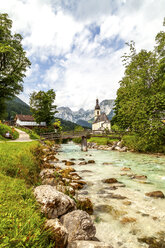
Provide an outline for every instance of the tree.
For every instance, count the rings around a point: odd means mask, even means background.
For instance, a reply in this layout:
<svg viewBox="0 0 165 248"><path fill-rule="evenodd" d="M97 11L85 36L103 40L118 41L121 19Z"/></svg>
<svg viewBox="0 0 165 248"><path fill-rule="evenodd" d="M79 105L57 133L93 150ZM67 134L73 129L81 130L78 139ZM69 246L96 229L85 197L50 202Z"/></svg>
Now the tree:
<svg viewBox="0 0 165 248"><path fill-rule="evenodd" d="M51 125L54 118L55 113L57 113L56 109L56 105L53 105L55 98L56 95L52 88L46 92L42 91L37 92L39 93L33 92L30 96L30 107L34 117L37 123L44 122L46 122L47 126L49 126Z"/></svg>
<svg viewBox="0 0 165 248"><path fill-rule="evenodd" d="M12 21L9 19L7 14L0 14L0 101L4 103L6 99L8 99L23 91L23 78L25 77L25 73L28 67L30 67L30 61L26 58L26 54L23 48L21 42L23 37L19 34L14 34L14 36L11 32L12 25Z"/></svg>
<svg viewBox="0 0 165 248"><path fill-rule="evenodd" d="M165 32L160 32L156 38L157 45L154 51L150 51L142 50L138 53L136 53L135 47L133 42L131 42L130 47L130 54L128 55L126 54L123 56L125 65L125 74L120 83L120 88L118 89L116 102L115 113L116 115L113 120L122 128L128 128L134 132L140 137L141 136L143 141L145 141L148 147L147 149L151 150L164 144L164 125L162 121L161 121L163 113L165 109Z"/></svg>

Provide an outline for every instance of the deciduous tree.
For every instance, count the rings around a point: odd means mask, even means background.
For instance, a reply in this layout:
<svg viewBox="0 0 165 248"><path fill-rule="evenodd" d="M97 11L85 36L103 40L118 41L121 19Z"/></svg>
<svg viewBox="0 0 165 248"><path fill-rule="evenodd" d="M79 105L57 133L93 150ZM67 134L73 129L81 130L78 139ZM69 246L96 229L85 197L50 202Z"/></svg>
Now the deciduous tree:
<svg viewBox="0 0 165 248"><path fill-rule="evenodd" d="M15 94L19 94L23 89L23 78L25 77L25 73L27 69L30 65L30 62L26 56L26 54L21 43L23 37L19 34L12 34L11 30L12 26L12 22L9 18L7 14L0 14L0 98L2 102L11 97L15 96Z"/></svg>
<svg viewBox="0 0 165 248"><path fill-rule="evenodd" d="M54 120L54 116L57 111L56 110L56 105L54 105L54 102L56 94L55 93L53 89L51 89L46 92L42 91L37 92L33 92L30 96L30 103L31 111L37 123L44 122L46 122L47 126L51 125L53 120Z"/></svg>

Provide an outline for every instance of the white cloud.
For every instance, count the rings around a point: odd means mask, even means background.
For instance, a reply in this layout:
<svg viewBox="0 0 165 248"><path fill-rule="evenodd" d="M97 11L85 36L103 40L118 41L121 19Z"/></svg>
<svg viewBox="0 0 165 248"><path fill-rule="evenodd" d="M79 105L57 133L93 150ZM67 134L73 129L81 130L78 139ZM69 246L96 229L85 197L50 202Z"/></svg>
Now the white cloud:
<svg viewBox="0 0 165 248"><path fill-rule="evenodd" d="M152 49L154 46L154 39L156 34L161 30L164 16L165 4L164 0L155 1L155 0L90 0L86 1L82 0L10 0L6 1L0 0L0 11L8 13L13 22L13 31L21 33L24 37L23 44L32 63L32 68L26 72L27 76L24 86L25 90L21 98L27 101L29 94L34 90L46 90L53 87L57 92L57 101L59 106L69 106L75 110L81 107L88 108L92 108L97 96L101 100L106 99L115 98L119 80L122 78L124 69L121 63L121 58L126 48L122 46L122 43L134 40L136 44L137 50L143 49ZM96 34L95 27L101 28Z"/></svg>

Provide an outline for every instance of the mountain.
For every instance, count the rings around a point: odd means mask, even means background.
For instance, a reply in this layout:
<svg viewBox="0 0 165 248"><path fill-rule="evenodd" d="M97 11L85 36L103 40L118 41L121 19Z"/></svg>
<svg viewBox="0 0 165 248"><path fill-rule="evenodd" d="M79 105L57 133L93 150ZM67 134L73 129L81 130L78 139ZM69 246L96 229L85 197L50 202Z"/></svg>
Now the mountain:
<svg viewBox="0 0 165 248"><path fill-rule="evenodd" d="M59 107L58 109L57 107L58 114L57 112L56 117L76 123L87 127L91 127L91 124L94 119L94 109L92 110L85 110L81 108L79 111L73 111L68 107ZM113 108L114 106L115 100L103 100L100 104L100 106L101 112L105 112L109 119L111 120L114 114Z"/></svg>
<svg viewBox="0 0 165 248"><path fill-rule="evenodd" d="M15 97L12 99L7 101L6 104L6 110L8 114L8 115L7 119L9 120L13 118L16 115L14 114L18 114L31 115L30 108L30 106L17 97Z"/></svg>

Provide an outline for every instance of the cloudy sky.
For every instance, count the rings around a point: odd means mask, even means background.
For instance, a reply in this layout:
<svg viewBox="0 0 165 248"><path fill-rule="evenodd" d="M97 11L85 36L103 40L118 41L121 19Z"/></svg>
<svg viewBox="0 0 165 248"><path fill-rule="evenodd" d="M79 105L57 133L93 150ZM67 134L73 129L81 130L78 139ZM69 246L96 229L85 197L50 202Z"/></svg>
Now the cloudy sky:
<svg viewBox="0 0 165 248"><path fill-rule="evenodd" d="M165 16L165 0L0 0L0 13L9 13L9 17L13 20L13 31L23 34L23 45L32 64L31 69L27 71L27 76L24 80L24 92L19 97L28 103L29 101L29 95L32 91L47 90L53 88L56 92L56 104L59 106L68 106L73 110L77 110L82 107L85 109L93 108L97 96L100 101L106 99L115 99L117 90L119 86L118 83L122 77L124 72L121 57L128 49L125 43L134 40L138 51L143 48L151 50L154 46L154 39L156 34L163 29L162 23Z"/></svg>

